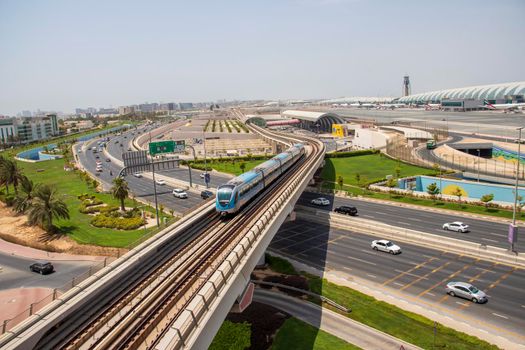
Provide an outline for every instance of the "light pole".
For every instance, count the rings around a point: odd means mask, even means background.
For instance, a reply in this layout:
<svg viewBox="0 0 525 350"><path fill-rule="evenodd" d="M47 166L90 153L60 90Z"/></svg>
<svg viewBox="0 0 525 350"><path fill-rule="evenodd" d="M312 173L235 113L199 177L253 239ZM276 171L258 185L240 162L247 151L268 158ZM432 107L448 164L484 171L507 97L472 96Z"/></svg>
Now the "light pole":
<svg viewBox="0 0 525 350"><path fill-rule="evenodd" d="M477 149L478 156L477 163L478 161L477 178L477 182L481 181L480 180L480 149Z"/></svg>
<svg viewBox="0 0 525 350"><path fill-rule="evenodd" d="M518 192L519 170L520 160L520 156L521 136L523 127L517 128L519 133L518 138L518 152L517 156L516 175L515 183L514 198L513 214L512 223L509 229L509 234L508 239L510 244L510 248L511 252L515 252L515 243L517 242L518 228L516 224L516 218L517 204Z"/></svg>

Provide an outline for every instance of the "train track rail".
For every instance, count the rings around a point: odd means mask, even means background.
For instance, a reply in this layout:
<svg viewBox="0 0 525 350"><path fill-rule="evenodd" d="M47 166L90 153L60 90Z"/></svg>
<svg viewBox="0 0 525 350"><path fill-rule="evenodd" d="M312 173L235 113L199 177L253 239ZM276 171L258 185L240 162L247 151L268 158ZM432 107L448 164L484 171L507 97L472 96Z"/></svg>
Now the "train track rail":
<svg viewBox="0 0 525 350"><path fill-rule="evenodd" d="M41 340L36 349L144 349L153 348L179 314L184 309L215 270L221 264L250 228L259 218L258 212L262 212L272 204L274 200L288 184L310 166L312 156L319 153L319 145L312 141L308 154L288 170L286 174L275 181L262 195L258 197L233 218L227 221L222 221L216 213L210 212L206 219L184 232L172 242L166 252L158 257L159 263L149 265L137 272L138 274L129 288L107 288L100 295L98 304L103 304L99 308L91 310L81 310L62 322L62 327L58 327ZM289 135L283 135L278 137L289 142ZM303 141L305 137L295 137L295 141Z"/></svg>

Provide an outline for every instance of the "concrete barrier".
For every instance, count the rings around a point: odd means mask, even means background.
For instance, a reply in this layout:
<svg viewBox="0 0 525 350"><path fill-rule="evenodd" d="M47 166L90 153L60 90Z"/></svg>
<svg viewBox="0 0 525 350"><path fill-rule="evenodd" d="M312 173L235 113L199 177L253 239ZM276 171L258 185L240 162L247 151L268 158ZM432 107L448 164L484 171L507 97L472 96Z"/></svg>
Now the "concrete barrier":
<svg viewBox="0 0 525 350"><path fill-rule="evenodd" d="M509 252L505 249L467 241L393 226L371 220L348 216L304 206L297 206L297 217L320 223L329 223L331 227L335 227L362 233L380 235L385 238L423 246L435 249L447 251L472 257L506 264L514 266L525 267L525 256Z"/></svg>

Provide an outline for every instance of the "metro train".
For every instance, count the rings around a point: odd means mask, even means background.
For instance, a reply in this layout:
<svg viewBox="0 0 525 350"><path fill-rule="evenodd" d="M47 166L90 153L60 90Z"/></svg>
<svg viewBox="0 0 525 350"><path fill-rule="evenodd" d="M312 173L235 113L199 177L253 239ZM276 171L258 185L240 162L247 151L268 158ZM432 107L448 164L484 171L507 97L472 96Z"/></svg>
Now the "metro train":
<svg viewBox="0 0 525 350"><path fill-rule="evenodd" d="M237 212L251 199L267 187L277 178L288 169L304 155L305 151L304 145L299 143L294 145L286 151L277 155L253 169L236 177L217 188L216 203L216 211L222 215L233 214Z"/></svg>

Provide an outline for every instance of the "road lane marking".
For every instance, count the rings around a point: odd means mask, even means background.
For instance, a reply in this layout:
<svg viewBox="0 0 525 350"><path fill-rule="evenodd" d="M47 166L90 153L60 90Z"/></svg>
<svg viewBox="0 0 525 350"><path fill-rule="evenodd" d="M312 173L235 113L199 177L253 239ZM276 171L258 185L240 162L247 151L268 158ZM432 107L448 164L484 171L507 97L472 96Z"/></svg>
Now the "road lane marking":
<svg viewBox="0 0 525 350"><path fill-rule="evenodd" d="M392 283L399 286L404 286L404 284L397 282Z"/></svg>
<svg viewBox="0 0 525 350"><path fill-rule="evenodd" d="M382 282L382 286L384 286L392 282L393 282L403 276L408 274L409 275L413 275L410 273L420 268L430 262L437 259L438 258L432 257L431 258L417 265L406 271L403 271L401 272L399 270L395 270L396 272L400 272L397 276L395 276L392 278L391 278L383 283Z"/></svg>
<svg viewBox="0 0 525 350"><path fill-rule="evenodd" d="M455 303L463 306L467 305L469 305L464 302L455 301L457 302Z"/></svg>
<svg viewBox="0 0 525 350"><path fill-rule="evenodd" d="M361 214L358 216L363 217L370 218L374 218L375 220L375 216L367 215L363 215Z"/></svg>
<svg viewBox="0 0 525 350"><path fill-rule="evenodd" d="M417 295L417 297L421 297L429 291L443 284L448 280L450 280L464 271L479 261L481 259L477 259L471 263L464 266L460 269L455 272L444 278L440 281L436 283L435 284L424 291ZM457 259L458 260L464 255L459 255ZM446 298L442 299L445 300Z"/></svg>
<svg viewBox="0 0 525 350"><path fill-rule="evenodd" d="M497 243L500 241L496 240L484 238L481 238L481 240L487 241L490 242Z"/></svg>
<svg viewBox="0 0 525 350"><path fill-rule="evenodd" d="M425 275L418 278L401 288L401 290L404 290L416 283L420 281L425 277L427 277L432 274L444 268L453 262L451 261L450 261L433 270ZM425 293L430 290L432 289L433 288L426 290Z"/></svg>
<svg viewBox="0 0 525 350"><path fill-rule="evenodd" d="M437 295L433 294L435 293L427 292L427 294L432 296L434 297Z"/></svg>
<svg viewBox="0 0 525 350"><path fill-rule="evenodd" d="M366 275L372 278L376 278L377 276L376 275L368 274Z"/></svg>
<svg viewBox="0 0 525 350"><path fill-rule="evenodd" d="M397 221L397 223L402 225L413 226L411 224L404 222Z"/></svg>
<svg viewBox="0 0 525 350"><path fill-rule="evenodd" d="M490 270L485 269L481 269L482 271L473 277L469 279L468 283L472 283L477 280L483 275L488 272L490 272ZM493 263L491 267L489 268L493 268L496 266L500 264L498 263ZM462 310L468 307L472 304L466 304L464 307L460 308ZM488 295L487 296L488 298Z"/></svg>
<svg viewBox="0 0 525 350"><path fill-rule="evenodd" d="M375 266L378 264L372 262L357 258L348 256L347 258L350 259L362 262L368 264Z"/></svg>
<svg viewBox="0 0 525 350"><path fill-rule="evenodd" d="M416 218L407 218L407 220L415 221L420 222L424 221Z"/></svg>
<svg viewBox="0 0 525 350"><path fill-rule="evenodd" d="M492 313L493 315L501 318L508 319L508 317L506 316L495 313Z"/></svg>

